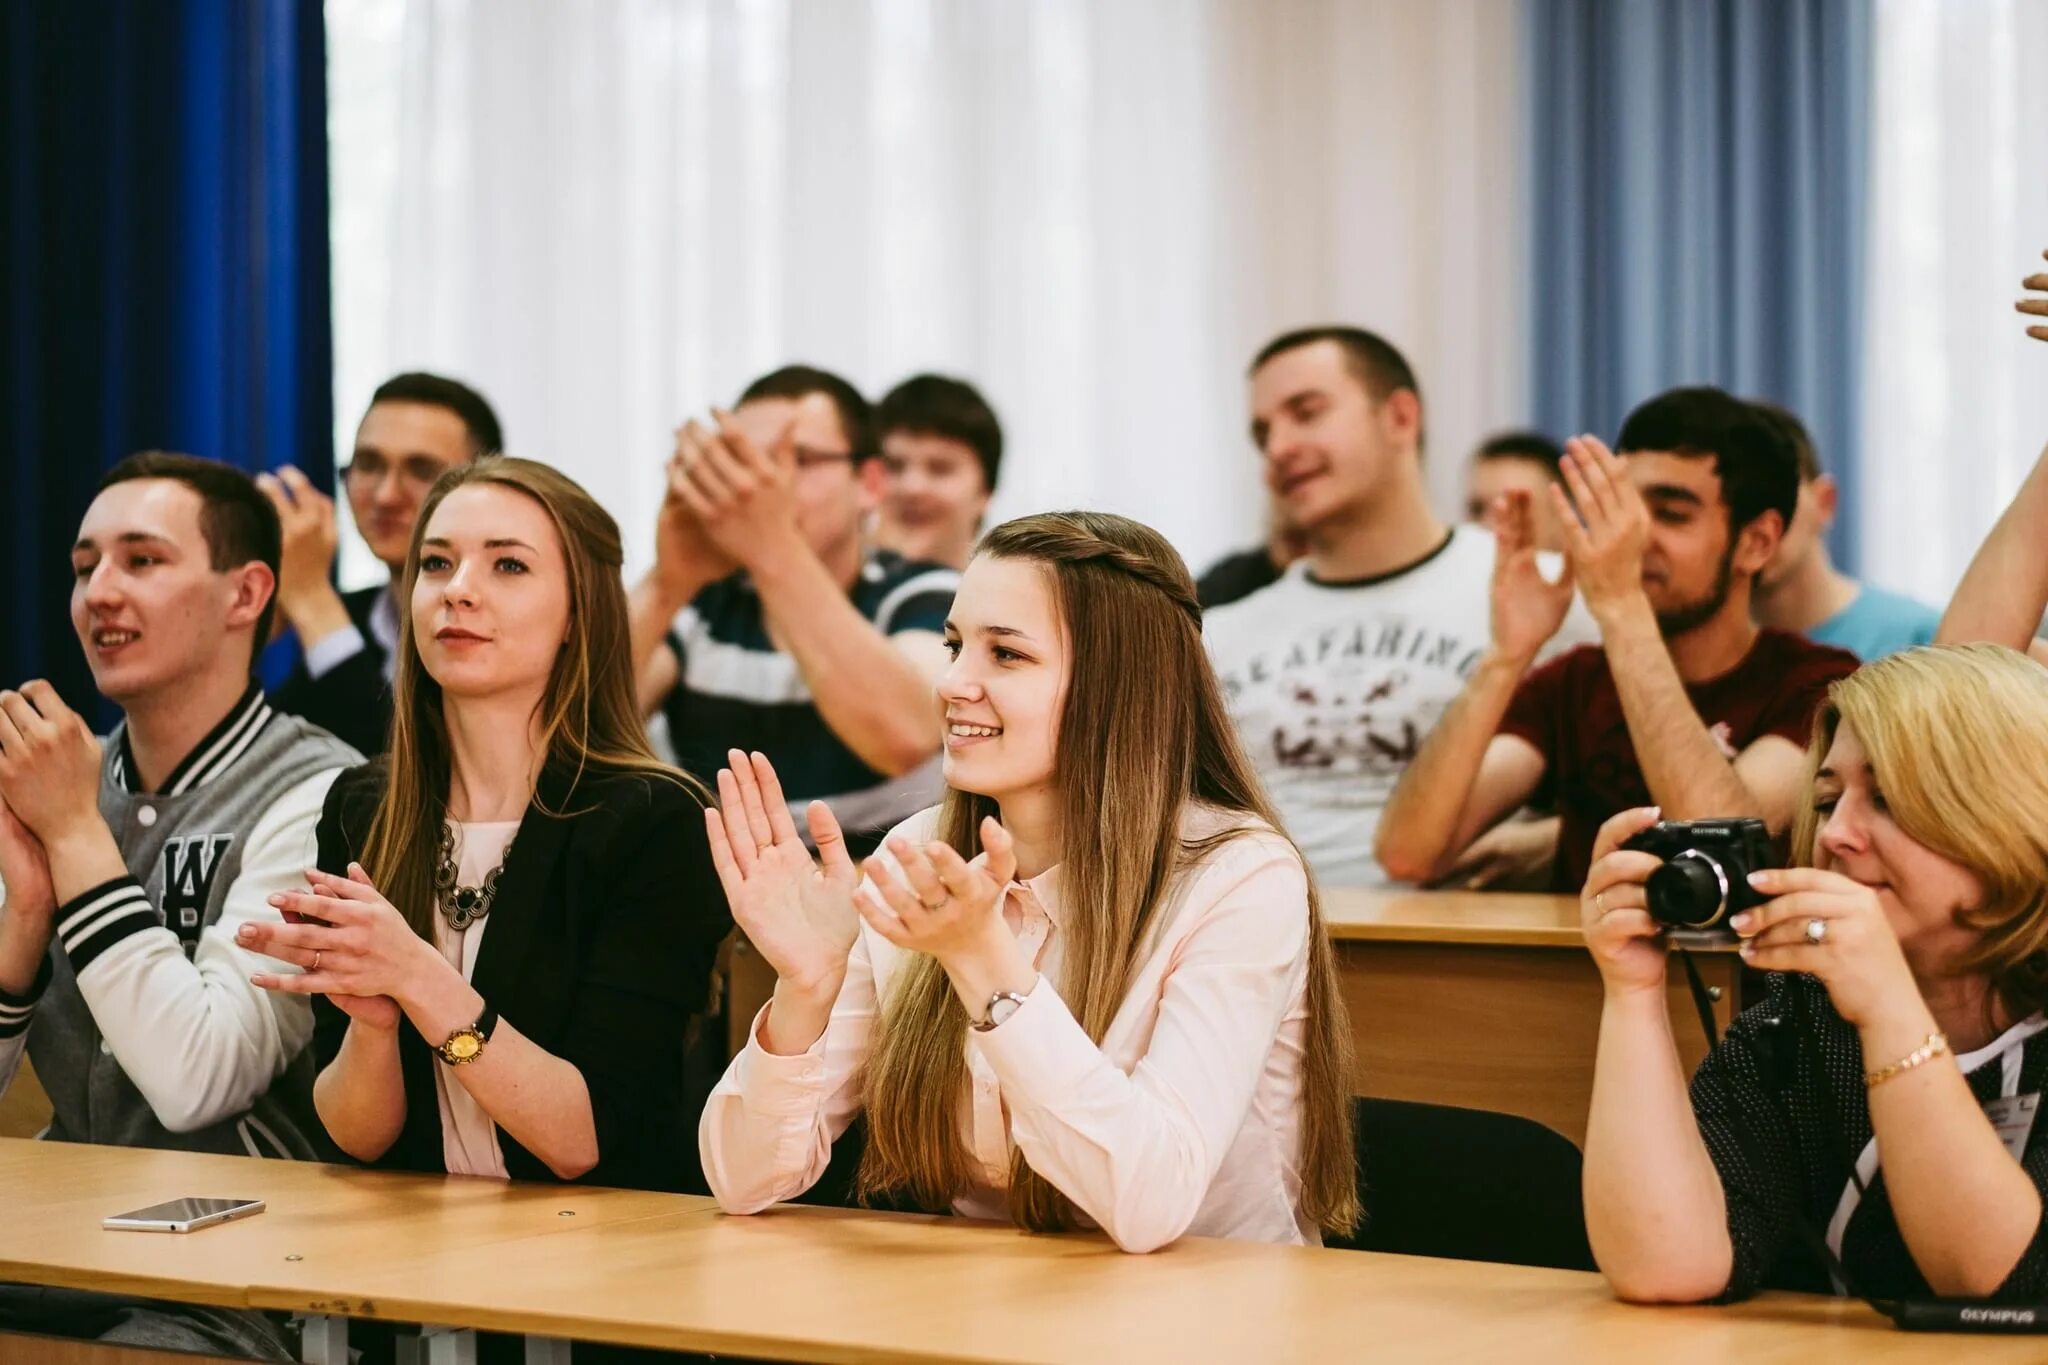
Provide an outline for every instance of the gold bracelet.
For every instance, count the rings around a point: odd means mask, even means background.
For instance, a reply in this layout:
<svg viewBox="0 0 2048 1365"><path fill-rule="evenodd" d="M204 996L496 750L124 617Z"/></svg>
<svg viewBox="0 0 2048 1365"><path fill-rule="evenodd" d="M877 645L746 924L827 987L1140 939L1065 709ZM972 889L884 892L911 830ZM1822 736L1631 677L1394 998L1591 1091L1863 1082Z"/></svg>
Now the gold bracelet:
<svg viewBox="0 0 2048 1365"><path fill-rule="evenodd" d="M1867 1089L1873 1088L1950 1050L1948 1040L1943 1032L1937 1030L1929 1035L1920 1046L1897 1061L1877 1071L1866 1073L1864 1078Z"/></svg>

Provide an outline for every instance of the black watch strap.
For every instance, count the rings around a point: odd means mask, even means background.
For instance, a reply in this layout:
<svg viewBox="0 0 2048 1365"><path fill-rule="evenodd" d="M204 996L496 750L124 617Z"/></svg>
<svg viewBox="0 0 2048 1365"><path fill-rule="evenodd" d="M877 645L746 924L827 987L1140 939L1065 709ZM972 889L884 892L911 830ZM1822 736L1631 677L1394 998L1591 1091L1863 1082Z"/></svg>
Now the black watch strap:
<svg viewBox="0 0 2048 1365"><path fill-rule="evenodd" d="M499 1020L498 1011L487 1001L482 1012L473 1026L486 1042L489 1041Z"/></svg>

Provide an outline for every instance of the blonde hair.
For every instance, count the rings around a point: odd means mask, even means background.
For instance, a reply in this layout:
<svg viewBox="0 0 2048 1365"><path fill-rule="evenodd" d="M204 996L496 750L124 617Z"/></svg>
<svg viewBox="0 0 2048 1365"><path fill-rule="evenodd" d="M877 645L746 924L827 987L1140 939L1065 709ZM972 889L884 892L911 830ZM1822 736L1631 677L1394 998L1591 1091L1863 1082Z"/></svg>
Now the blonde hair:
<svg viewBox="0 0 2048 1365"><path fill-rule="evenodd" d="M1057 730L1055 765L1061 823L1061 900L1088 910L1061 924L1065 942L1060 993L1089 1037L1100 1044L1129 989L1141 947L1173 879L1221 844L1247 831L1241 826L1199 842L1182 842L1179 821L1192 800L1279 826L1236 735L1204 649L1193 583L1177 553L1159 533L1123 517L1072 511L1016 519L990 530L976 553L1042 564L1064 621L1073 660ZM927 1207L942 1207L970 1186L973 1168L961 1136L960 1107L967 1092L967 1014L937 961L919 954L906 965L885 1003L864 1078L868 1137L857 1184L863 1198L899 1191ZM1332 949L1311 879L1302 1092L1301 1199L1305 1216L1331 1232L1349 1232L1360 1218L1352 1133L1350 1029L1337 985ZM1075 1225L1073 1205L1018 1153L1009 1172L1008 1205L1012 1221L1029 1230L1059 1230ZM997 807L988 797L949 788L939 815L938 837L968 858L979 852L978 827Z"/></svg>
<svg viewBox="0 0 2048 1365"><path fill-rule="evenodd" d="M510 488L532 499L548 513L563 547L569 590L569 633L549 676L540 706L544 767L561 774L569 791L587 769L636 773L681 784L701 801L708 799L700 784L658 758L650 746L636 699L631 664L620 536L615 521L580 485L548 465L513 457L491 456L444 472L421 506L404 570L394 682L394 714L384 766L383 791L368 830L360 860L372 880L421 936L430 940L435 909L434 877L452 777L452 758L440 686L423 668L415 641L410 603L419 568L422 541L436 508L456 489L476 484ZM575 812L546 810L557 817Z"/></svg>
<svg viewBox="0 0 2048 1365"><path fill-rule="evenodd" d="M1814 720L1807 785L1793 823L1792 852L1797 862L1811 862L1822 821L1813 804L1812 783L1841 724L1852 727L1892 819L1912 840L1975 873L1984 885L1983 901L1958 917L1982 936L1960 965L1984 973L2007 1005L2022 1016L2048 1004L2048 670L2003 645L1973 644L1916 648L1886 657L1834 684Z"/></svg>

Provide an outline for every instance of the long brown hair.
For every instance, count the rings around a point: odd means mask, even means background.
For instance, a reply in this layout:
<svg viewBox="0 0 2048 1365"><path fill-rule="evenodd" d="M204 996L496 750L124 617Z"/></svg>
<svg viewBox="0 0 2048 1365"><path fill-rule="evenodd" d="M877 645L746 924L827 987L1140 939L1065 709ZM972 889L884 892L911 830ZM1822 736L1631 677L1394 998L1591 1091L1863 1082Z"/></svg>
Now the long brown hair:
<svg viewBox="0 0 2048 1365"><path fill-rule="evenodd" d="M1181 839L1181 815L1192 800L1279 826L1237 738L1203 645L1194 585L1180 557L1162 535L1134 521L1100 512L1066 512L1019 518L989 531L976 553L1041 564L1058 602L1071 652L1068 688L1058 723L1054 765L1061 822L1060 892L1063 903L1087 909L1061 925L1065 944L1060 992L1088 1036L1099 1045L1129 990L1141 947L1173 879L1224 842L1250 831L1242 825L1195 843ZM966 1087L967 1014L935 959L917 954L907 963L884 1004L865 1079L868 1138L857 1182L864 1197L897 1191L926 1206L941 1207L972 1183L958 1112ZM1333 954L1311 878L1300 1167L1304 1213L1330 1232L1350 1231L1359 1218L1351 1128L1350 1031L1337 986ZM1074 1208L1018 1154L1009 1173L1008 1204L1013 1222L1035 1231L1073 1227ZM999 810L989 797L949 788L939 815L938 836L967 858L979 852L979 822Z"/></svg>
<svg viewBox="0 0 2048 1365"><path fill-rule="evenodd" d="M544 768L562 774L570 791L587 769L640 773L680 783L704 801L701 785L659 759L650 746L635 696L629 646L627 603L621 578L622 546L616 522L580 485L547 464L493 455L443 473L420 509L402 579L392 721L381 798L371 820L360 861L375 884L421 936L430 938L435 911L434 874L452 779L452 761L441 686L424 670L416 645L410 605L426 529L439 504L460 487L485 484L517 490L547 510L563 547L569 587L569 635L553 666L540 705Z"/></svg>
<svg viewBox="0 0 2048 1365"><path fill-rule="evenodd" d="M1958 966L1983 974L2017 1018L2048 1005L2048 671L2018 652L1995 644L1918 647L1888 656L1835 683L1816 714L1808 759L1808 784L1794 817L1791 851L1795 862L1812 863L1822 819L1814 805L1812 782L1841 724L1850 725L1893 820L1911 839L1975 873L1984 886L1984 901L1957 917L1982 936Z"/></svg>

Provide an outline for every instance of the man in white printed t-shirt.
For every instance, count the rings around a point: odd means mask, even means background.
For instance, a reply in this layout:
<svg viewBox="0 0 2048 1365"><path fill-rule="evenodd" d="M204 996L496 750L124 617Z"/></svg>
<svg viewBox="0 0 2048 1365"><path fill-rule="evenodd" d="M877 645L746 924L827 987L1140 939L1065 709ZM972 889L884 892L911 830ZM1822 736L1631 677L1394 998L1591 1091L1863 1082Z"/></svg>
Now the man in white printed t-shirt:
<svg viewBox="0 0 2048 1365"><path fill-rule="evenodd" d="M1488 643L1493 538L1483 527L1446 525L1431 509L1420 470L1425 418L1419 384L1399 350L1363 329L1331 326L1288 332L1262 349L1251 364L1251 437L1264 458L1266 483L1308 541L1308 552L1270 586L1206 614L1205 635L1237 726L1292 837L1323 885L1376 886L1388 882L1372 853L1379 815L1396 782ZM1525 829L1506 825L1493 837L1501 847L1471 850L1474 858L1546 859L1555 826L1538 821ZM1590 619L1576 604L1552 650L1598 638Z"/></svg>

